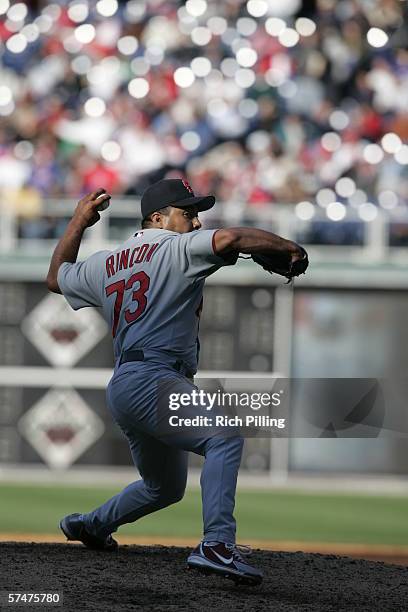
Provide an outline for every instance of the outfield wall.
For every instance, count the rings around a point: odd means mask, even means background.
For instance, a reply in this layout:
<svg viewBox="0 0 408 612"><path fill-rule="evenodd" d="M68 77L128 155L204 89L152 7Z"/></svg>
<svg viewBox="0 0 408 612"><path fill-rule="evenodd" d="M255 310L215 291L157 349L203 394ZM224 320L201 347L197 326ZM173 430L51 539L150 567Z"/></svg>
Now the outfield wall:
<svg viewBox="0 0 408 612"><path fill-rule="evenodd" d="M247 261L240 261L234 268L221 270L207 281L201 324L200 376L282 376L336 378L404 375L408 343L405 338L408 308L406 253L390 246L390 224L381 220L365 226L363 244L355 246L310 246L311 271L293 285L285 285L279 277L268 275ZM0 261L0 465L43 465L50 469L67 469L71 466L129 466L129 453L120 433L112 424L105 406L104 389L113 368L110 332L96 309L84 309L74 314L61 296L48 293L44 282L54 241L19 239L16 219L3 220L2 230L9 238L2 246ZM245 473L283 480L290 474L360 474L405 476L408 472L405 436L384 437L367 439L270 439L260 438L247 440L242 468ZM117 217L123 221L120 229L102 224L86 238L80 257L113 244L130 228L128 202ZM294 215L286 211L270 221L284 235L298 235L302 225L293 226ZM193 456L191 466L198 467L201 461ZM234 222L226 217L220 223Z"/></svg>

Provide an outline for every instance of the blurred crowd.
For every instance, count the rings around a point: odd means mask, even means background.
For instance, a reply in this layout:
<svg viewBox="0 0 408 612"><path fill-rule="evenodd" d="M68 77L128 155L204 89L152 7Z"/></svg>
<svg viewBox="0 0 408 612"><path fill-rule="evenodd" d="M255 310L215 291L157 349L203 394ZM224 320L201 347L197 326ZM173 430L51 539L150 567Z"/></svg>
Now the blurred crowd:
<svg viewBox="0 0 408 612"><path fill-rule="evenodd" d="M139 195L149 183L164 177L186 176L197 193L214 193L220 202L230 201L250 207L268 207L278 203L299 204L299 216L305 220L312 217L314 207L326 208L328 217L339 220L347 207L369 211L367 205L391 209L405 204L408 194L408 112L408 67L406 2L399 0L314 0L310 1L232 0L128 0L74 0L70 2L0 2L0 186L3 206L15 206L23 218L36 216L43 198L74 198L101 185L114 194ZM29 235L42 235L45 227L27 224Z"/></svg>

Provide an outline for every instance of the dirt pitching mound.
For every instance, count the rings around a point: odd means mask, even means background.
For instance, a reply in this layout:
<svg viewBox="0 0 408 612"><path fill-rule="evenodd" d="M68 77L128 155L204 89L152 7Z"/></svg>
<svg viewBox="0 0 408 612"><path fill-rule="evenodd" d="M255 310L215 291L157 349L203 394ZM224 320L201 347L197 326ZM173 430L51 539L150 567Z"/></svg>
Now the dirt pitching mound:
<svg viewBox="0 0 408 612"><path fill-rule="evenodd" d="M25 605L18 610L61 609L74 612L83 610L103 612L137 610L172 611L205 610L209 612L230 610L247 612L268 610L279 611L386 611L395 612L408 610L408 567L327 555L261 551L255 550L249 559L264 571L264 582L258 587L235 586L233 582L216 576L203 576L186 568L187 548L156 546L121 546L118 551L111 553L90 551L81 545L45 544L5 542L0 544L0 592L63 592L63 607ZM0 610L12 610L2 604Z"/></svg>

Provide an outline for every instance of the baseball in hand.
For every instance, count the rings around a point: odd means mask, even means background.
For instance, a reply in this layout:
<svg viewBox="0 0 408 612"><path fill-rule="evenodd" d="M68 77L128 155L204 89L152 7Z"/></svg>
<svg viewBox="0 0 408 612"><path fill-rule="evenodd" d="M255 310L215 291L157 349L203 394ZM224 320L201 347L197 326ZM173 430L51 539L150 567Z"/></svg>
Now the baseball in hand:
<svg viewBox="0 0 408 612"><path fill-rule="evenodd" d="M108 199L96 207L96 210L100 212L106 210L110 205L110 199ZM102 197L106 195L106 193L103 193L97 197L96 200L96 201Z"/></svg>

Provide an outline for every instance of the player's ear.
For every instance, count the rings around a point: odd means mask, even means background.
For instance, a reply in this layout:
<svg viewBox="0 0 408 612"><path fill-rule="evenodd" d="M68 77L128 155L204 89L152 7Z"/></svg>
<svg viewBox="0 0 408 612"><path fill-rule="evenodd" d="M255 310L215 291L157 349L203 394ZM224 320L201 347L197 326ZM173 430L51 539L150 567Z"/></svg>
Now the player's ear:
<svg viewBox="0 0 408 612"><path fill-rule="evenodd" d="M151 215L151 221L154 227L161 229L163 229L163 216L160 212L156 211L158 212L153 212Z"/></svg>

